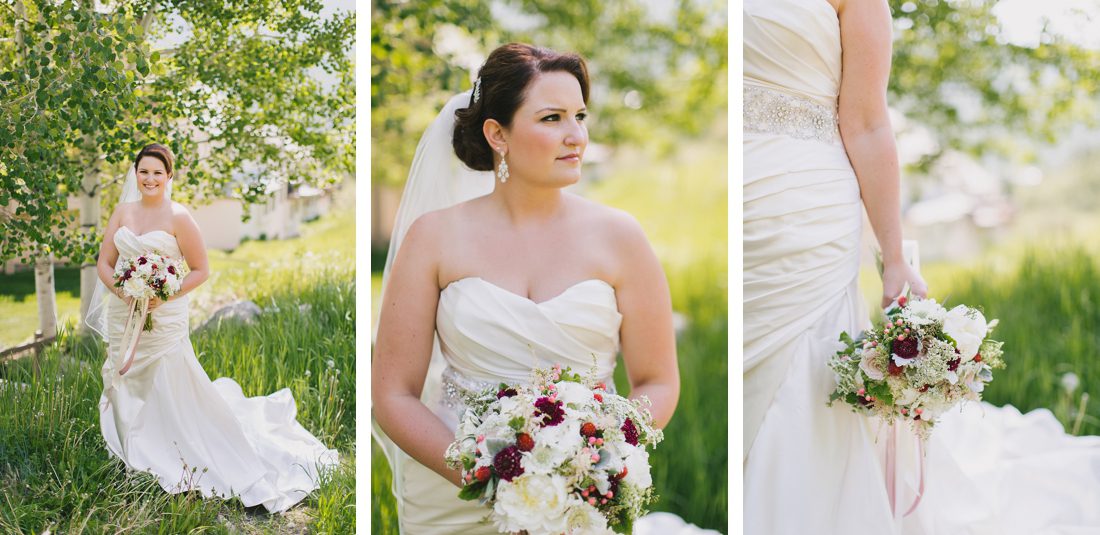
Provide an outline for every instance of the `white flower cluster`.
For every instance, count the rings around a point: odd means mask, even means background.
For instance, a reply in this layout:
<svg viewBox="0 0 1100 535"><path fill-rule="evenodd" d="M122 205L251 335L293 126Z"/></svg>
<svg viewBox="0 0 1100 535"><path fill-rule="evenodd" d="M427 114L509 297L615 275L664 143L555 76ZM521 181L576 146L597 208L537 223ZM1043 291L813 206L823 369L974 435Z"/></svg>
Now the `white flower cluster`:
<svg viewBox="0 0 1100 535"><path fill-rule="evenodd" d="M559 368L538 371L532 385L508 387L482 393L480 403L470 403L456 431L456 439L447 450L446 461L463 472L464 485L459 497L476 500L493 509L489 516L500 531L538 534L611 533L614 525L632 521L645 512L644 506L654 499L647 446L653 446L664 438L642 403L610 393L604 385Z"/></svg>

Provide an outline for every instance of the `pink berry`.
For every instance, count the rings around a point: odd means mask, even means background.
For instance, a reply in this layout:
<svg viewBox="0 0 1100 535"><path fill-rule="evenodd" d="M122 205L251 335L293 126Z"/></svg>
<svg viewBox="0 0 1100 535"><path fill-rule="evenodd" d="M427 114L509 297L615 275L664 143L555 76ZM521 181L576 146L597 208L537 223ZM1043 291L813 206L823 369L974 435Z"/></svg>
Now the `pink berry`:
<svg viewBox="0 0 1100 535"><path fill-rule="evenodd" d="M589 505L595 506L597 502L595 497L589 497L588 500Z"/></svg>

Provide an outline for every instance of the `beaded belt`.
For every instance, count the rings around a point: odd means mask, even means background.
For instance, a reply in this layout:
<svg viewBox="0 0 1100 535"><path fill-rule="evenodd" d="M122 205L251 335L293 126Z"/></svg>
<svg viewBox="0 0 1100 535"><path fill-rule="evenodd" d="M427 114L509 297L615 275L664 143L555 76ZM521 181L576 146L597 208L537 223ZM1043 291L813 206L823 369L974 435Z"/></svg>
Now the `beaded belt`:
<svg viewBox="0 0 1100 535"><path fill-rule="evenodd" d="M788 135L795 138L821 141L829 143L837 143L841 141L839 133L837 115L835 110L809 99L754 85L744 84L743 128L745 132Z"/></svg>

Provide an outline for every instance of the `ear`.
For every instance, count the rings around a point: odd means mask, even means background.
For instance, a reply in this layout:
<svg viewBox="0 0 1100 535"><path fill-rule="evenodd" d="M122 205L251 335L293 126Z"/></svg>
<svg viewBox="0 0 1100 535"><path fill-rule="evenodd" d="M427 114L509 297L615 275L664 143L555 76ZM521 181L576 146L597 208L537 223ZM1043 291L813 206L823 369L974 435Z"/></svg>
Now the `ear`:
<svg viewBox="0 0 1100 535"><path fill-rule="evenodd" d="M499 153L501 149L507 152L507 131L499 122L494 119L486 119L483 124L483 133L493 151Z"/></svg>

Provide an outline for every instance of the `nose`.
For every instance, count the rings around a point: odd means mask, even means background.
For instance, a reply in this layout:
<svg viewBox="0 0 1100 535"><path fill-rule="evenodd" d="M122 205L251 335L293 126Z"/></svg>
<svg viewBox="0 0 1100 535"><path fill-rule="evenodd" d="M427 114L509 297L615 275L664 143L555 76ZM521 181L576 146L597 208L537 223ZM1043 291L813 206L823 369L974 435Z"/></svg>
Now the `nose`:
<svg viewBox="0 0 1100 535"><path fill-rule="evenodd" d="M563 140L563 142L566 146L577 149L584 147L586 145L588 138L587 132L583 125L577 121L572 121Z"/></svg>

